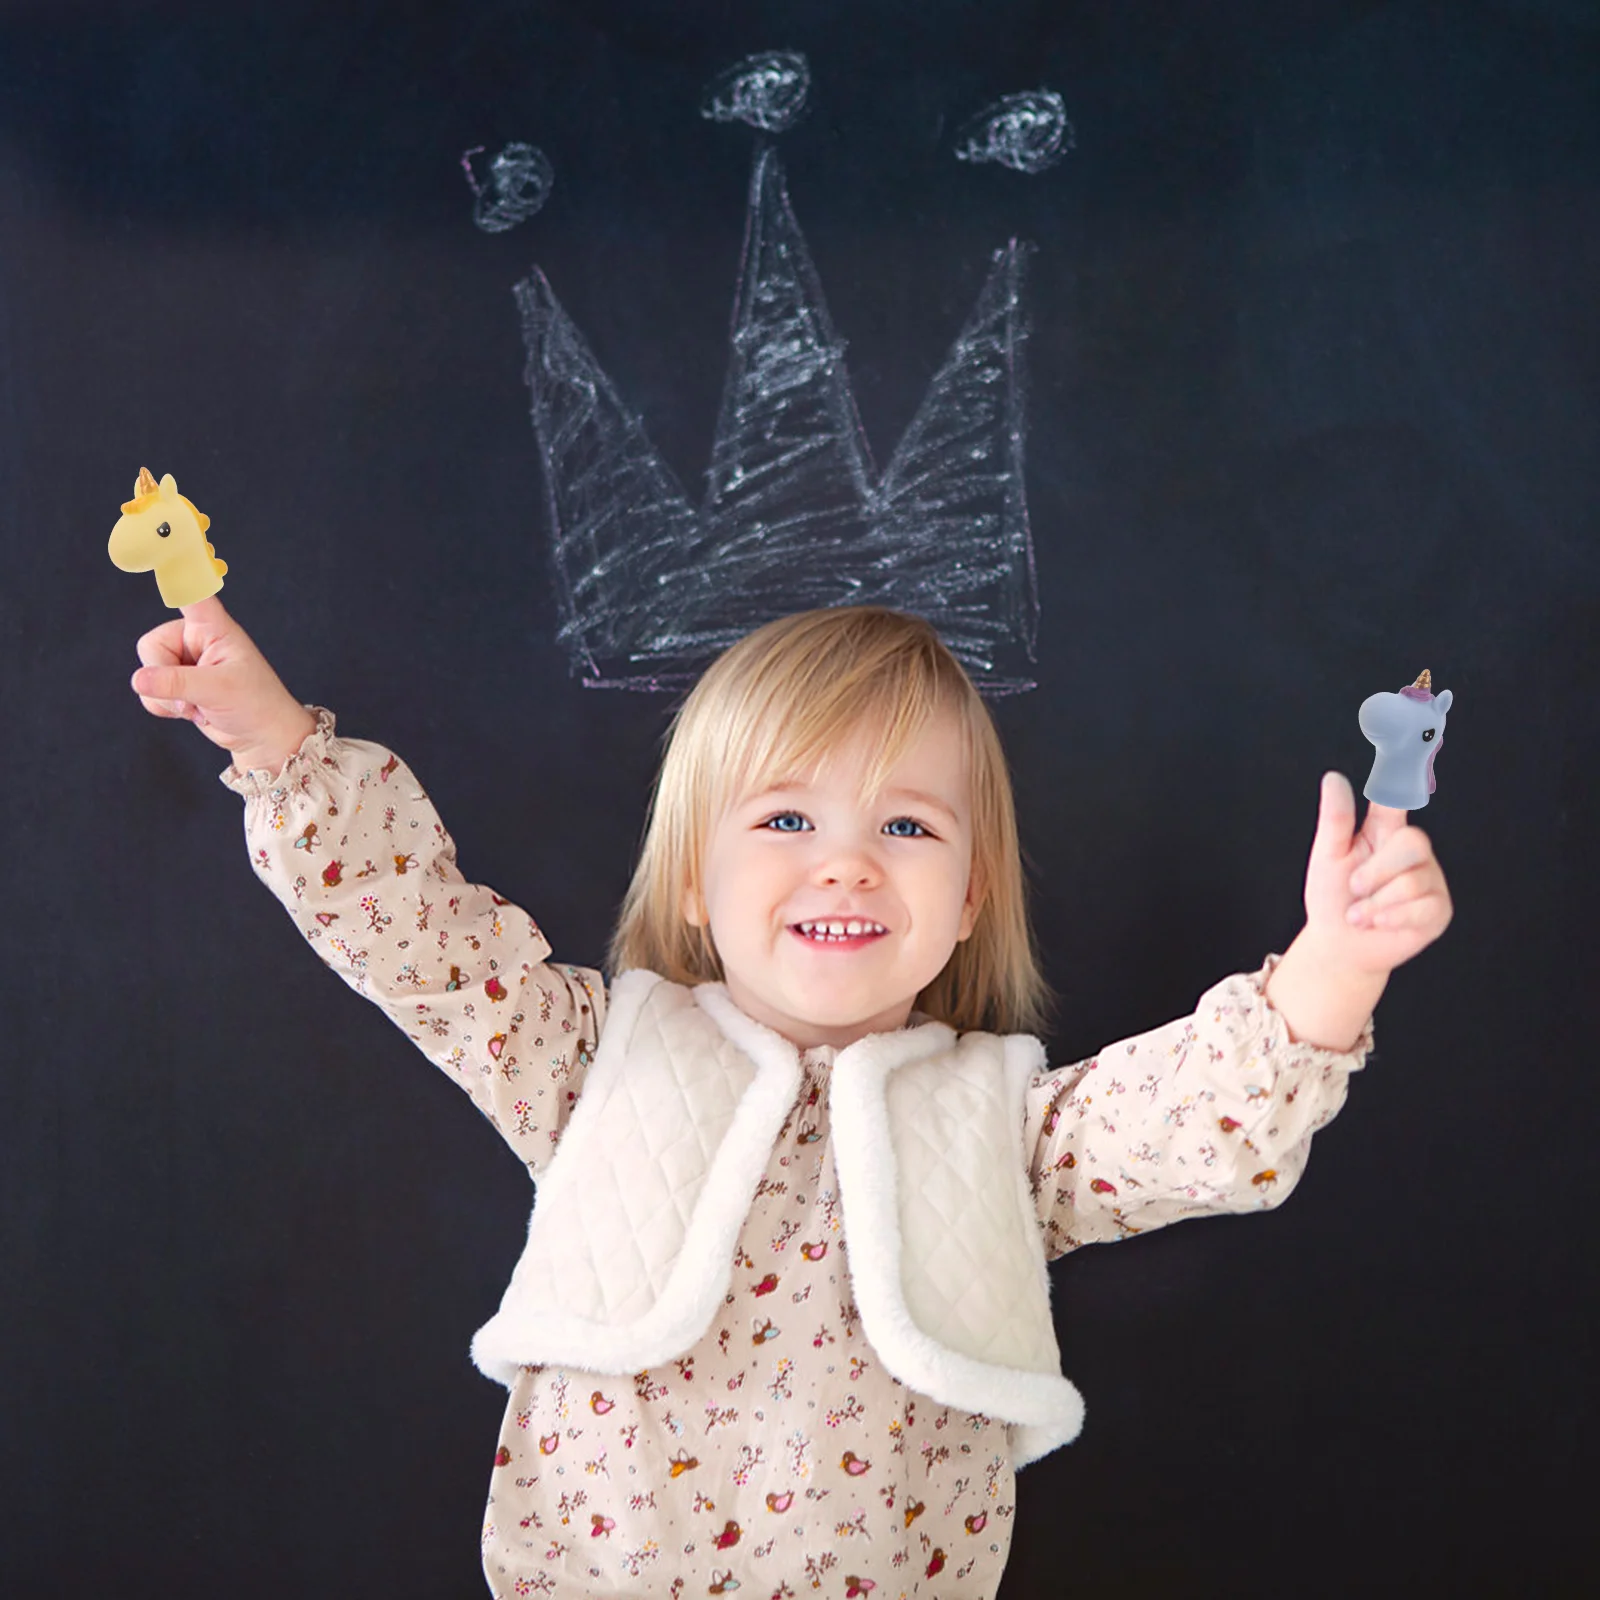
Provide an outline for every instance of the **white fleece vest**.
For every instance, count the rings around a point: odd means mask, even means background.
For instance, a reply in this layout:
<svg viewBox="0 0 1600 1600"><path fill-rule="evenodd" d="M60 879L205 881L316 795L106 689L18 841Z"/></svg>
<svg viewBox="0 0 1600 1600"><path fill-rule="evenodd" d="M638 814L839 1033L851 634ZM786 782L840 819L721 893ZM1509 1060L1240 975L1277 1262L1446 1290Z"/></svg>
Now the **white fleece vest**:
<svg viewBox="0 0 1600 1600"><path fill-rule="evenodd" d="M557 1365L626 1376L681 1357L705 1335L729 1288L737 1238L802 1079L796 1046L742 1013L719 984L687 988L635 970L613 984L600 1045L556 1154L540 1179L527 1242L496 1315L478 1331L471 1350L479 1370L509 1387L520 1365ZM966 1034L934 1022L867 1037L837 1053L828 1098L848 1264L865 1334L890 1372L918 1394L1010 1423L1013 1460L1020 1467L1075 1437L1082 1425L1082 1398L1063 1376L1049 1305L1049 1277L1022 1150L1023 1095L1045 1052L1034 1037Z"/></svg>

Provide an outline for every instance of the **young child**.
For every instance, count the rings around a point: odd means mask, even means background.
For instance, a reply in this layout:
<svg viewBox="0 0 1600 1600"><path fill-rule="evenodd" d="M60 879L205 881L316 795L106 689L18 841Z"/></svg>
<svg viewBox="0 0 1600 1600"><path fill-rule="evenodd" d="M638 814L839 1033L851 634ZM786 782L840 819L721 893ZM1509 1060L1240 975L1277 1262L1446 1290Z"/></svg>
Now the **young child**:
<svg viewBox="0 0 1600 1600"><path fill-rule="evenodd" d="M599 970L556 964L528 915L459 873L452 841L412 773L383 746L337 736L331 712L297 704L215 597L141 639L134 688L155 714L187 716L235 758L221 780L243 798L252 864L330 968L387 1014L491 1119L539 1185L526 1247L498 1312L476 1335L473 1359L510 1389L481 1541L493 1595L993 1596L1011 1543L1015 1469L1076 1436L1083 1407L1059 1368L1045 1260L1191 1216L1264 1209L1284 1200L1372 1044L1371 1012L1389 971L1439 935L1451 916L1445 881L1423 833L1375 806L1356 837L1350 785L1329 774L1306 882L1307 926L1286 953L1208 989L1191 1015L1052 1072L1035 1037L1045 992L1030 943L1011 793L996 730L973 686L926 622L871 607L810 612L759 628L712 665L679 711L604 981Z"/></svg>

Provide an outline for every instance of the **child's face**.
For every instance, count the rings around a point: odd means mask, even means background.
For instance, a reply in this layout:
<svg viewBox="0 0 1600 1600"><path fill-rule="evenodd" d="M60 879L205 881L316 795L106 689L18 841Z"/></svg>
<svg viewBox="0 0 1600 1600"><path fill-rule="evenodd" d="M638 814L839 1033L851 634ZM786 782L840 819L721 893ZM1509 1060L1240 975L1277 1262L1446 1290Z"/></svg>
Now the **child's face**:
<svg viewBox="0 0 1600 1600"><path fill-rule="evenodd" d="M715 823L707 841L701 894L686 897L685 914L694 925L709 924L730 995L747 1014L801 1047L824 1043L840 1048L869 1033L891 1031L905 1025L917 994L940 973L957 943L970 935L976 913L971 891L972 837L970 783L958 721L948 712L934 719L889 773L880 793L870 803L860 798L874 745L865 735L843 746L819 773L737 800ZM857 933L823 938L812 923L860 924Z"/></svg>

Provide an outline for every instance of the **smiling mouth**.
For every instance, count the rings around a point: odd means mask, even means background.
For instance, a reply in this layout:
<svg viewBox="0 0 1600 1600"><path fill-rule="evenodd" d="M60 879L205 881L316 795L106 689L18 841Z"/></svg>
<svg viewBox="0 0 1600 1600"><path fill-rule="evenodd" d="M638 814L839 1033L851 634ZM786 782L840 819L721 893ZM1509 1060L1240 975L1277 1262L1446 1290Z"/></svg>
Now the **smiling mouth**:
<svg viewBox="0 0 1600 1600"><path fill-rule="evenodd" d="M837 945L860 944L887 934L888 929L869 919L838 920L808 921L791 925L791 931L812 944Z"/></svg>

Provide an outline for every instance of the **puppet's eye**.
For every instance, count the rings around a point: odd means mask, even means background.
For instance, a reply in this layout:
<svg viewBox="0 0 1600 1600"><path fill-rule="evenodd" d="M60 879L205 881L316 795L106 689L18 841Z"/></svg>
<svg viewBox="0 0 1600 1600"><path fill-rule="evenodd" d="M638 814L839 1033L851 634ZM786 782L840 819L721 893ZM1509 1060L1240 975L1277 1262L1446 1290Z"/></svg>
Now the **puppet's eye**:
<svg viewBox="0 0 1600 1600"><path fill-rule="evenodd" d="M164 522L156 529L158 536L165 538L169 536L171 532L170 523Z"/></svg>
<svg viewBox="0 0 1600 1600"><path fill-rule="evenodd" d="M1436 730L1431 728L1424 731L1422 735L1423 742L1430 742L1434 739Z"/></svg>

